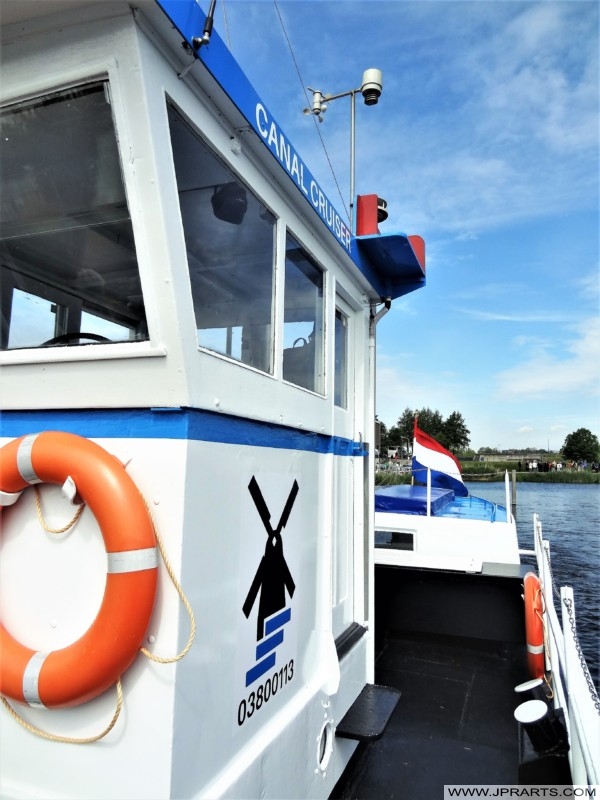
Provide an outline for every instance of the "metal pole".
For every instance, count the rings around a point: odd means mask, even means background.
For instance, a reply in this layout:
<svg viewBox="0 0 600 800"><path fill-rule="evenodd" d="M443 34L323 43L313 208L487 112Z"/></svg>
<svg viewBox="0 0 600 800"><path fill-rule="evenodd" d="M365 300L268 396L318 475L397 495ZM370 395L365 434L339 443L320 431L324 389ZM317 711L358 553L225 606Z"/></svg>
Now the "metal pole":
<svg viewBox="0 0 600 800"><path fill-rule="evenodd" d="M426 491L427 505L427 517L431 516L431 470L429 467L427 470L427 487Z"/></svg>
<svg viewBox="0 0 600 800"><path fill-rule="evenodd" d="M512 504L513 508L516 507L517 502L516 481L516 470L512 469Z"/></svg>
<svg viewBox="0 0 600 800"><path fill-rule="evenodd" d="M350 150L350 220L351 234L355 234L354 204L355 182L355 97L356 91L351 91L351 127Z"/></svg>

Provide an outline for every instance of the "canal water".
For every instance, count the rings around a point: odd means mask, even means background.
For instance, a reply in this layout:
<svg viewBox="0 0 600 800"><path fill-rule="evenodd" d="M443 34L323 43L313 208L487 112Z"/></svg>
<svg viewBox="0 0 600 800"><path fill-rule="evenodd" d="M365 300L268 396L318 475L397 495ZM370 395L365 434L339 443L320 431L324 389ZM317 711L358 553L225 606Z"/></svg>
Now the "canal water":
<svg viewBox="0 0 600 800"><path fill-rule="evenodd" d="M520 548L533 550L533 514L537 513L541 521L543 538L549 540L551 561L555 584L559 587L567 584L573 588L576 614L577 633L593 680L598 689L600 685L600 485L533 483L517 483L517 494L516 517ZM467 485L471 494L505 505L505 483L484 484L471 481Z"/></svg>

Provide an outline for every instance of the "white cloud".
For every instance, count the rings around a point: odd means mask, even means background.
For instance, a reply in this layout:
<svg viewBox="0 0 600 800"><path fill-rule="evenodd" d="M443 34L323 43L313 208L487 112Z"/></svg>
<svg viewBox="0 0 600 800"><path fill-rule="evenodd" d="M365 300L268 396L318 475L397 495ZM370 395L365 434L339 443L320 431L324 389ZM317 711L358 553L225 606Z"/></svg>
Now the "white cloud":
<svg viewBox="0 0 600 800"><path fill-rule="evenodd" d="M463 52L458 46L449 61L445 61L442 75L423 85L423 73L413 77L422 94L423 114L410 114L410 100L419 101L405 87L403 99L409 106L373 123L366 121L369 140L377 141L379 151L398 155L378 160L380 167L359 161L361 170L369 170L370 181L384 196L405 198L390 209L390 223L409 224L428 235L442 230L455 231L458 238L472 237L485 230L569 209L592 208L598 199L598 84L596 8L590 3L562 4L554 3L514 4L510 21L505 21L506 8L496 11L493 3L481 3L490 17L488 30L479 38L472 34L483 24L476 14L460 20L471 40ZM448 25L460 7L448 2L443 9L430 12L444 14ZM444 95L452 101L439 102Z"/></svg>
<svg viewBox="0 0 600 800"><path fill-rule="evenodd" d="M600 264L597 264L589 273L576 278L575 282L578 286L583 299L591 301L597 310L600 294Z"/></svg>
<svg viewBox="0 0 600 800"><path fill-rule="evenodd" d="M486 123L502 120L503 124L498 133L507 139L516 139L524 135L537 145L541 143L556 152L570 152L575 154L583 148L597 148L597 47L594 36L585 35L585 28L592 29L598 14L592 3L565 4L551 3L537 3L518 13L486 43L487 52L476 51L474 57L483 68L480 74L486 86L486 98L491 114Z"/></svg>
<svg viewBox="0 0 600 800"><path fill-rule="evenodd" d="M600 391L600 319L592 317L570 327L573 337L562 343L562 351L558 352L560 343L555 342L552 350L549 346L539 347L539 341L535 352L527 360L495 375L498 396L502 398L534 398L547 396L548 393L559 394L582 393L588 395L598 395Z"/></svg>
<svg viewBox="0 0 600 800"><path fill-rule="evenodd" d="M565 312L535 311L506 312L498 311L486 311L474 308L458 308L456 310L471 318L483 321L499 321L527 323L538 323L542 322L551 323L556 323L567 322L573 318Z"/></svg>
<svg viewBox="0 0 600 800"><path fill-rule="evenodd" d="M400 354L392 358L378 354L376 405L376 412L380 420L389 426L394 425L406 407L415 408L427 407L439 410L443 417L454 411L457 406L449 407L452 402L453 392L451 388L452 376L443 377L414 369L411 363L411 357ZM440 399L444 399L444 408L440 407Z"/></svg>

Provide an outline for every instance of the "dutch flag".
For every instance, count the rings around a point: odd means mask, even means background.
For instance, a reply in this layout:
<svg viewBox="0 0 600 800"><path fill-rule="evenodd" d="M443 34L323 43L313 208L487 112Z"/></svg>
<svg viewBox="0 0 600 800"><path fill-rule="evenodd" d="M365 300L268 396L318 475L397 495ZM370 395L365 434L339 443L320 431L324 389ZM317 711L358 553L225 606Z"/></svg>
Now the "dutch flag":
<svg viewBox="0 0 600 800"><path fill-rule="evenodd" d="M452 489L457 496L468 496L468 491L463 482L459 463L455 456L443 447L434 439L426 433L419 429L415 417L414 424L414 435L412 465L413 479L422 484L427 484L427 470L431 470L431 485L435 487Z"/></svg>

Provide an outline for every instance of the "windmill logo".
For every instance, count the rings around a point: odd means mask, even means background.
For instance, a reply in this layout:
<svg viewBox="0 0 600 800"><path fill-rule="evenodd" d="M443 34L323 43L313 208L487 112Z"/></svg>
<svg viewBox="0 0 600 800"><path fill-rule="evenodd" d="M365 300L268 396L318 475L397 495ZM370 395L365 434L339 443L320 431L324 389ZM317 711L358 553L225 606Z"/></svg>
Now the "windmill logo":
<svg viewBox="0 0 600 800"><path fill-rule="evenodd" d="M295 479L276 528L271 525L271 515L254 475L248 487L250 493L267 534L264 554L260 562L242 608L245 617L249 618L258 596L257 629L256 664L246 672L245 685L248 687L276 665L276 649L283 642L285 625L291 620L291 606L287 605L286 593L292 598L296 587L285 559L283 549L282 532L288 521L300 487Z"/></svg>

